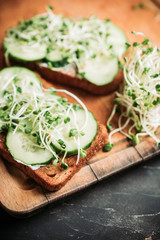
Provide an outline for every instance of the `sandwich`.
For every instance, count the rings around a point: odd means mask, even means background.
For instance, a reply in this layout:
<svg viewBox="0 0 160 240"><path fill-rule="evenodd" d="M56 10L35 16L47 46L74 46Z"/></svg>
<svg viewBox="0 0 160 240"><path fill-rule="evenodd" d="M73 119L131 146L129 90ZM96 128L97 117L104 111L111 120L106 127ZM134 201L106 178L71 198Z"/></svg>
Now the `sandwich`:
<svg viewBox="0 0 160 240"><path fill-rule="evenodd" d="M108 135L106 128L101 124L97 122L94 116L86 107L80 99L73 94L65 90L59 89L55 89L52 84L47 83L45 80L40 80L37 74L26 68L25 67L7 67L0 71L0 152L4 159L8 161L32 178L39 184L46 189L50 191L56 191L66 184L71 177L82 168L91 157L106 144Z"/></svg>
<svg viewBox="0 0 160 240"><path fill-rule="evenodd" d="M122 74L120 60L127 47L127 40L125 35L121 29L115 25L108 19L102 20L92 16L88 19L84 18L77 20L54 14L50 6L48 7L46 13L35 16L32 18L25 21L21 20L17 26L12 28L7 31L7 35L3 42L6 63L8 66L17 64L28 67L39 72L44 78L50 81L55 82L69 86L77 87L93 94L106 94L114 91L122 80Z"/></svg>

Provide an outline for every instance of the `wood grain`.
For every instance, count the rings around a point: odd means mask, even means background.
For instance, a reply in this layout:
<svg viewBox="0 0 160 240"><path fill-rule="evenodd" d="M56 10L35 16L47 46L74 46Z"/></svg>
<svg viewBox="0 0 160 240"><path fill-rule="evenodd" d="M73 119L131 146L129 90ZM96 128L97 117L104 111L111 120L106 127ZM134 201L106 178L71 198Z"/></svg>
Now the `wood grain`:
<svg viewBox="0 0 160 240"><path fill-rule="evenodd" d="M47 192L19 171L0 159L0 201L4 208L12 215L21 216L44 206L90 185L119 171L132 165L152 157L154 155L159 153L154 141L149 138L144 139L135 149L128 140L121 133L116 133L113 137L114 149L108 153L101 151L94 156L83 169L72 178L60 191L51 193ZM121 1L117 0L76 0L72 1L68 0L14 0L1 0L0 7L1 8L0 21L1 30L0 31L0 41L1 43L5 35L5 31L10 27L16 25L19 19L26 19L31 17L35 14L45 12L45 5L53 5L55 13L61 13L65 16L70 16L78 19L80 17L94 15L103 19L109 18L116 24L124 30L130 42L137 41L136 35L130 34L132 30L143 32L148 37L157 44L159 44L160 34L159 28L160 24L160 12L157 6L152 2L148 0L143 1L146 7L145 9L132 10L134 6L139 4L142 1L136 0L125 0ZM84 91L67 87L67 89L76 94L85 103L89 110L93 112L95 116L100 122L105 124L112 109L113 105L114 93L107 96L95 96ZM0 68L4 67L3 58L2 54L0 54ZM55 83L55 87L60 88L64 87ZM114 120L114 126L116 127L117 117Z"/></svg>
<svg viewBox="0 0 160 240"><path fill-rule="evenodd" d="M95 175L89 166L84 166L81 170L81 171L76 174L65 186L58 191L56 192L46 192L46 195L49 201L49 202L53 202L56 200L63 198L68 195L81 190L91 185L96 182L97 182L97 179Z"/></svg>
<svg viewBox="0 0 160 240"><path fill-rule="evenodd" d="M136 146L135 147L136 149L139 153L143 159L144 160L146 160L154 156L159 154L160 153L160 149L158 149L157 145L156 145L154 140L150 137L148 137L145 139Z"/></svg>
<svg viewBox="0 0 160 240"><path fill-rule="evenodd" d="M124 150L120 151L109 156L105 158L93 163L90 165L92 169L97 177L98 180L101 180L115 173L115 172L119 172L119 171L127 168L138 163L138 162L142 161L142 159L134 147L129 147Z"/></svg>
<svg viewBox="0 0 160 240"><path fill-rule="evenodd" d="M10 214L16 215L18 213L19 216L27 213L28 214L34 210L35 210L40 207L45 206L48 202L47 198L46 197L43 193L43 192L42 188L30 179L24 174L20 171L8 163L6 162L4 163L1 158L0 161L0 202Z"/></svg>

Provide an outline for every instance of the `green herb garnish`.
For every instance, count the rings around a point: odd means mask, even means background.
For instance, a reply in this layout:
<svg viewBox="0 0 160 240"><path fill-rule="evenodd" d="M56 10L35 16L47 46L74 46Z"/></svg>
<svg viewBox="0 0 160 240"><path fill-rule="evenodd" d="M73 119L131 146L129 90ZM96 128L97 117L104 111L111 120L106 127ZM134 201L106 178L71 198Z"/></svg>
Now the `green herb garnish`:
<svg viewBox="0 0 160 240"><path fill-rule="evenodd" d="M71 128L73 129L70 129L69 133L69 137L73 137L78 136L78 132L76 128Z"/></svg>
<svg viewBox="0 0 160 240"><path fill-rule="evenodd" d="M109 143L105 144L105 146L103 147L103 151L107 152L112 150L112 149L114 145L110 143Z"/></svg>
<svg viewBox="0 0 160 240"><path fill-rule="evenodd" d="M62 162L60 166L62 167L60 168L64 168L62 169L67 170L69 166L68 165L67 163L63 162Z"/></svg>

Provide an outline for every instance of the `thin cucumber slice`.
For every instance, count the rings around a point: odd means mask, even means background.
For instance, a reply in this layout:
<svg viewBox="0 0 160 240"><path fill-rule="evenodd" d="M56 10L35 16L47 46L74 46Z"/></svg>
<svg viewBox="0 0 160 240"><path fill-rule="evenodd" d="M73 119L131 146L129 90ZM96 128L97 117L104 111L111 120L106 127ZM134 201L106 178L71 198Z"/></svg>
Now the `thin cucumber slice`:
<svg viewBox="0 0 160 240"><path fill-rule="evenodd" d="M41 83L40 80L36 74L32 71L26 68L22 67L7 67L0 71L0 87L1 91L6 85L6 87L12 82L15 77L17 78L19 84L22 85L26 82L27 83L27 87L28 91L34 88L37 92L38 88L40 90Z"/></svg>
<svg viewBox="0 0 160 240"><path fill-rule="evenodd" d="M14 66L12 67L7 67L1 70L0 73L0 81L4 81L4 79L10 78L15 75L18 77L22 77L22 79L26 77L25 76L32 81L35 81L39 83L40 84L41 84L40 80L36 74L32 71L24 67Z"/></svg>
<svg viewBox="0 0 160 240"><path fill-rule="evenodd" d="M123 31L118 27L112 23L110 22L107 23L107 24L109 35L107 38L107 42L109 46L111 46L113 51L116 56L120 57L124 54L127 49L126 48L126 44L124 44L128 41Z"/></svg>
<svg viewBox="0 0 160 240"><path fill-rule="evenodd" d="M46 59L52 62L56 62L54 61L58 62L56 61L61 61L62 59L66 57L67 56L63 54L65 53L57 49L56 49L51 51L46 55Z"/></svg>
<svg viewBox="0 0 160 240"><path fill-rule="evenodd" d="M60 70L62 68L69 66L68 59L67 57L64 57L59 60L53 60L53 59L52 57L50 61L49 57L48 59L46 58L48 66L52 69L57 70L57 69Z"/></svg>
<svg viewBox="0 0 160 240"><path fill-rule="evenodd" d="M114 78L117 74L119 69L118 63L118 59L117 58L112 56L110 57L103 56L103 57L92 58L87 60L85 62L83 70L85 74L84 77L90 82L98 86L101 86L110 83Z"/></svg>
<svg viewBox="0 0 160 240"><path fill-rule="evenodd" d="M12 130L9 130L9 131L6 138L6 144L8 148L9 151L15 160L19 161L27 165L37 165L46 164L50 162L53 158L53 155L47 149L43 149L35 146L33 146L34 141L32 136L30 134L26 134L21 131L17 131L14 135Z"/></svg>
<svg viewBox="0 0 160 240"><path fill-rule="evenodd" d="M17 60L20 61L26 61L30 62L31 61L37 61L42 59L45 58L47 48L45 44L42 44L35 42L31 45L32 44L27 44L27 43L23 41L24 42L16 41L16 40L11 42L6 40L4 40L4 47L9 54L12 58Z"/></svg>
<svg viewBox="0 0 160 240"><path fill-rule="evenodd" d="M79 148L86 149L91 145L97 133L97 122L92 113L90 112L88 112L88 121L86 126L82 131L84 135L79 134ZM74 117L72 112L70 112L69 117L70 117L70 121L63 132L61 132L61 141L62 139L66 146L67 155L72 155L77 154L78 151L77 144L74 139L74 137L69 137L69 132L71 128L75 128L74 121ZM80 129L84 124L86 116L85 111L82 109L80 109L75 112L78 126L79 126ZM52 141L52 143L54 147L56 150L60 150L61 152L65 152L57 142L58 141Z"/></svg>

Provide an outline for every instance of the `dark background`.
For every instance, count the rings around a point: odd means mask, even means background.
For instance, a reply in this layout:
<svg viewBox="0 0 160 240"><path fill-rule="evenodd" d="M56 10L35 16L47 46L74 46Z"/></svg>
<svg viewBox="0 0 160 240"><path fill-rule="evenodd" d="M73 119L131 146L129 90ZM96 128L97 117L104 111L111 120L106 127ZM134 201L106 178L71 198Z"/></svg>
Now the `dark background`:
<svg viewBox="0 0 160 240"><path fill-rule="evenodd" d="M21 219L17 219L9 215L0 207L0 240L17 240L40 239L44 240L83 239L88 240L92 239L119 240L135 240L139 239L148 240L160 240L160 156L153 159L121 172L80 192L70 196L61 201L54 203L29 217Z"/></svg>

